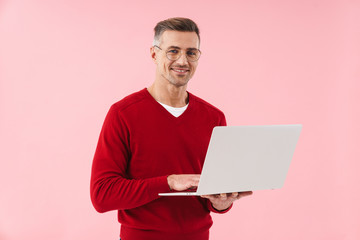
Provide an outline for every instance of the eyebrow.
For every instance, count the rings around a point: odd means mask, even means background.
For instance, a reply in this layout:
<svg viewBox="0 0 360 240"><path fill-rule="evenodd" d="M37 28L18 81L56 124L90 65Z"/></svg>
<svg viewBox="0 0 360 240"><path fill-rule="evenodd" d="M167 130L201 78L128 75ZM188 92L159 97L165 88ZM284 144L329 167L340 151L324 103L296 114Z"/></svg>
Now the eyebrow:
<svg viewBox="0 0 360 240"><path fill-rule="evenodd" d="M174 48L177 49L182 49L180 47L176 46L171 46L166 49ZM187 50L200 50L197 48L187 48Z"/></svg>

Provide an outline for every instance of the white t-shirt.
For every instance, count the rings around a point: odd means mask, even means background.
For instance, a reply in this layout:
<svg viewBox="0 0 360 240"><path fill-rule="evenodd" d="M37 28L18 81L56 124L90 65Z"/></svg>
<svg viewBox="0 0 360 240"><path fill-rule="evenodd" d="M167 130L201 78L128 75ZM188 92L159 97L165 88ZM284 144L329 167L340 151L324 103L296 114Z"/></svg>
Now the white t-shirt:
<svg viewBox="0 0 360 240"><path fill-rule="evenodd" d="M188 104L185 106L180 108L176 108L162 103L160 102L159 102L164 108L170 112L173 116L178 117L186 110L189 104Z"/></svg>

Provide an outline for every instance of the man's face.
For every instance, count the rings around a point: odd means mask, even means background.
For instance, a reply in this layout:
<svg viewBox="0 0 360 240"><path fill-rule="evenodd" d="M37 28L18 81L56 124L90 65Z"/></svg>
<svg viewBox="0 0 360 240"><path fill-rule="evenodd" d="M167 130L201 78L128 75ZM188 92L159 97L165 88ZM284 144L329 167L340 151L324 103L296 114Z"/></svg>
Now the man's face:
<svg viewBox="0 0 360 240"><path fill-rule="evenodd" d="M197 61L193 62L189 61L186 56L187 49L198 49L199 45L199 40L197 34L193 32L165 31L162 35L160 39L160 46L161 50L156 47L152 49L152 56L157 65L157 76L169 82L169 83L178 87L185 86L194 74L197 67L198 63ZM180 58L176 60L169 60L166 55L169 50L174 49L174 47L179 49L177 50L181 52Z"/></svg>

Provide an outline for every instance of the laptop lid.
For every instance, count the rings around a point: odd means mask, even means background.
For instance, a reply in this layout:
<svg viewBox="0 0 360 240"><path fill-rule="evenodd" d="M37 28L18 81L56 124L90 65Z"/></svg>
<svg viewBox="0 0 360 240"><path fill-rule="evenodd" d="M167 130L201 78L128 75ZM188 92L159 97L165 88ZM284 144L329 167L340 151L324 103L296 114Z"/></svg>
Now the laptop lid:
<svg viewBox="0 0 360 240"><path fill-rule="evenodd" d="M178 192L167 194L158 194L164 196L189 195L202 195L259 190L281 188L283 185L302 129L302 125L298 124L294 125L274 125L252 126L217 126L213 130L201 175L200 180L196 193L187 193Z"/></svg>

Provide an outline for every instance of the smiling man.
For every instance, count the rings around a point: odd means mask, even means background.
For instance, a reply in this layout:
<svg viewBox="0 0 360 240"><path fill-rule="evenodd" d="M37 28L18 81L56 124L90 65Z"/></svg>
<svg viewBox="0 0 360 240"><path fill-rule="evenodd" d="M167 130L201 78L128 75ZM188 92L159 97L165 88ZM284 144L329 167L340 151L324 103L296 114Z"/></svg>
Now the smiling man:
<svg viewBox="0 0 360 240"><path fill-rule="evenodd" d="M158 197L159 192L191 190L197 188L212 130L216 126L226 125L225 116L220 110L187 91L188 83L195 73L201 53L199 30L197 26L192 20L185 18L172 18L160 22L156 25L153 45L149 50L156 67L156 76L152 85L128 96L112 105L103 124L93 162L91 178L91 199L96 210L102 212L117 210L121 227L120 236L122 240L165 240L209 239L209 230L212 225L210 212L221 213L227 212L235 200L251 194L251 192L214 195L199 197Z"/></svg>

